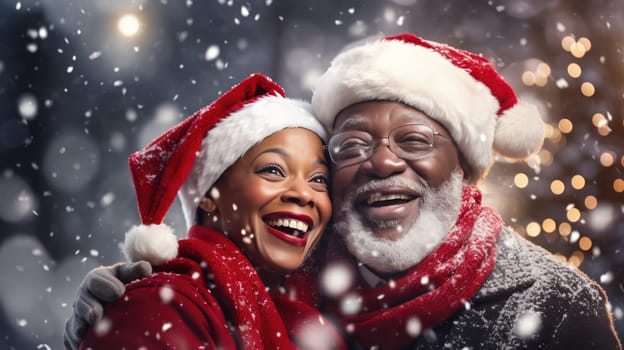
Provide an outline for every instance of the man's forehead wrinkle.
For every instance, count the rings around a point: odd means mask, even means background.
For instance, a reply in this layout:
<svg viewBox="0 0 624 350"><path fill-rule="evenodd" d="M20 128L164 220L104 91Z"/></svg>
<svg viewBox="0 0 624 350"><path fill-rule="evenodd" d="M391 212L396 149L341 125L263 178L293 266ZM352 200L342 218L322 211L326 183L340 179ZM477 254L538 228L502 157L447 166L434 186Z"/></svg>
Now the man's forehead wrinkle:
<svg viewBox="0 0 624 350"><path fill-rule="evenodd" d="M359 114L355 114L351 115L347 115L344 119L338 126L335 130L356 129L360 129L364 127L370 126L371 122L370 118Z"/></svg>
<svg viewBox="0 0 624 350"><path fill-rule="evenodd" d="M343 119L337 126L335 129L336 131L345 130L351 130L366 129L372 125L372 120L376 116L372 116L356 112L356 113L350 115L346 115ZM403 111L392 118L408 124L409 123L419 123L426 122L431 125L432 119L426 115L419 116L418 111Z"/></svg>

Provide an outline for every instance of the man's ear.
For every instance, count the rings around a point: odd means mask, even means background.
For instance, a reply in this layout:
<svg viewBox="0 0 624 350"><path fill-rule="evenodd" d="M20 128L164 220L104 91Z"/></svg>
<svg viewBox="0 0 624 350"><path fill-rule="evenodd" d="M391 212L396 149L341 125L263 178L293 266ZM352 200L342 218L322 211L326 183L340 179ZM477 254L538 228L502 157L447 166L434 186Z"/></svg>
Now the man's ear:
<svg viewBox="0 0 624 350"><path fill-rule="evenodd" d="M459 161L458 170L462 172L463 174L463 182L466 184L471 184L475 181L473 181L471 168L470 166L461 153L459 155Z"/></svg>

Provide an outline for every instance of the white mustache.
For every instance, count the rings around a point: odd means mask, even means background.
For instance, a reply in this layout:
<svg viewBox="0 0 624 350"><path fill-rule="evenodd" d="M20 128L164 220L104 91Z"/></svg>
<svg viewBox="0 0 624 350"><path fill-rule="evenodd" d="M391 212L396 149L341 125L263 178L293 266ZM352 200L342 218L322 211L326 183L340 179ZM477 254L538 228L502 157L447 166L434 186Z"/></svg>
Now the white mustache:
<svg viewBox="0 0 624 350"><path fill-rule="evenodd" d="M420 196L424 196L428 190L423 186L414 181L413 181L398 177L394 177L377 180L371 180L367 183L362 185L357 188L353 192L349 197L349 199L355 198L363 193L377 190L382 188L393 187L402 187L407 188Z"/></svg>

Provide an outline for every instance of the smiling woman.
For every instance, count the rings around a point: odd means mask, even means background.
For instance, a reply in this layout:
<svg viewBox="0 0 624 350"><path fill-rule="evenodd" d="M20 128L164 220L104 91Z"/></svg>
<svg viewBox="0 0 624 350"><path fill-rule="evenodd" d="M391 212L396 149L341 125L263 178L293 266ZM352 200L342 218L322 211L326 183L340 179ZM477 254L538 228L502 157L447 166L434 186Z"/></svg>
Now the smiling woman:
<svg viewBox="0 0 624 350"><path fill-rule="evenodd" d="M199 207L217 220L205 220L207 225L227 233L257 268L262 268L261 276L284 272L289 273L300 266L316 244L331 215L331 205L328 193L328 166L324 157L322 140L314 133L304 128L288 128L272 134L251 149L224 173L214 187L220 194L214 198L204 198ZM277 283L280 279L271 279ZM209 191L214 195L215 191Z"/></svg>
<svg viewBox="0 0 624 350"><path fill-rule="evenodd" d="M130 157L129 162L134 182L142 224L132 228L126 237L125 251L130 260L146 260L155 266L156 273L126 286L125 296L105 307L104 320L90 330L80 347L89 349L134 348L237 348L236 343L245 349L293 349L307 342L310 327L325 339L330 339L333 348L343 348L342 341L335 330L309 305L285 295L284 280L287 275L300 267L318 242L331 216L331 205L328 188L329 169L323 146L325 131L304 102L287 99L279 86L264 76L252 75L223 95L211 105L197 112ZM169 227L162 222L177 193L180 197L190 237L179 241ZM126 316L133 314L142 315L140 321Z"/></svg>

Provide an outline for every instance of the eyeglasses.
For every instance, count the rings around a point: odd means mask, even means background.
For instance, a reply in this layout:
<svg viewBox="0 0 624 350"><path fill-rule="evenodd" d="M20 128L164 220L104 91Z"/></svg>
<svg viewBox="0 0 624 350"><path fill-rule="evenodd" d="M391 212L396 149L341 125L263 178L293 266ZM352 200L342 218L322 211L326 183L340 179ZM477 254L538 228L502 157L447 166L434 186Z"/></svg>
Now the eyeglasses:
<svg viewBox="0 0 624 350"><path fill-rule="evenodd" d="M387 144L390 150L398 157L405 160L414 160L422 157L430 153L434 148L434 136L448 137L439 133L429 126L422 124L406 124L391 130L387 137L375 138L369 133L364 131L348 131L336 134L331 137L327 145L329 155L333 163L341 167L357 164L365 161L370 158L374 150L381 142L375 141L387 139Z"/></svg>

